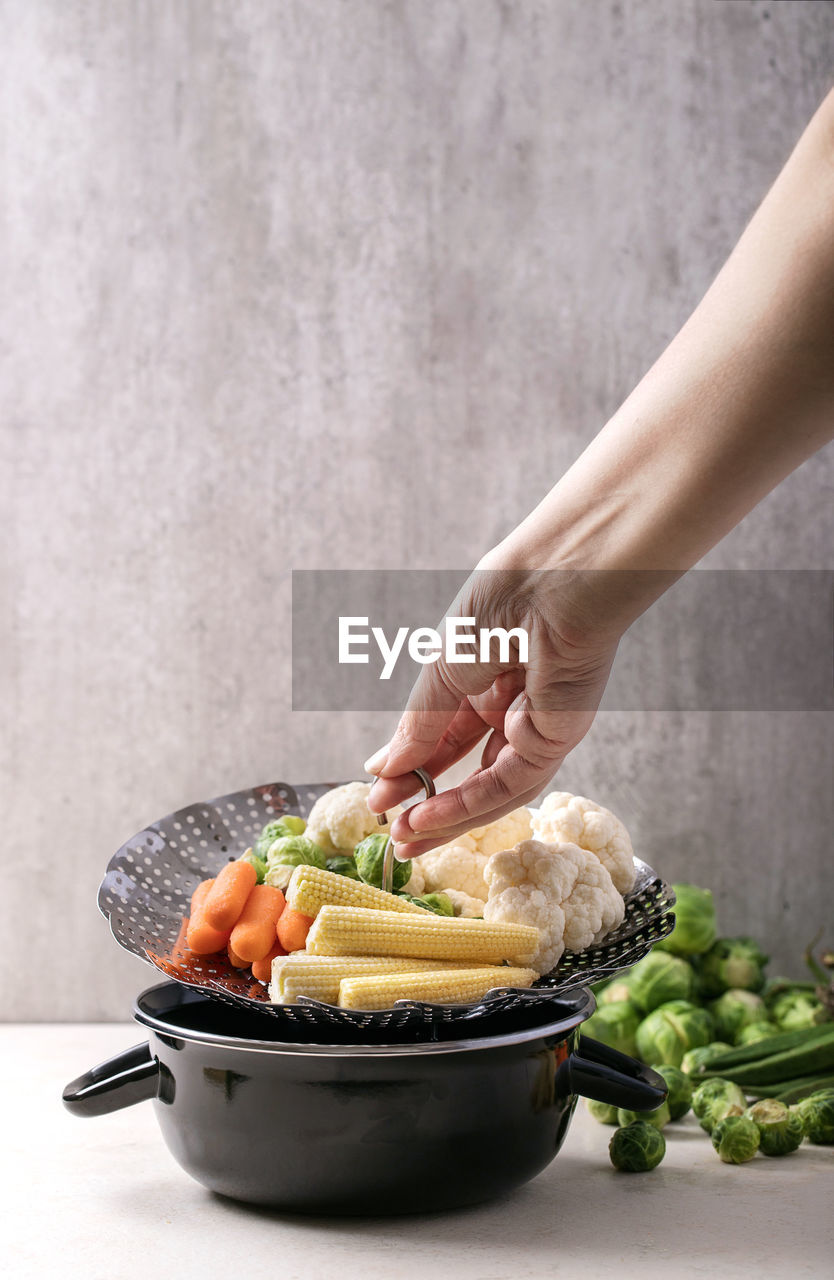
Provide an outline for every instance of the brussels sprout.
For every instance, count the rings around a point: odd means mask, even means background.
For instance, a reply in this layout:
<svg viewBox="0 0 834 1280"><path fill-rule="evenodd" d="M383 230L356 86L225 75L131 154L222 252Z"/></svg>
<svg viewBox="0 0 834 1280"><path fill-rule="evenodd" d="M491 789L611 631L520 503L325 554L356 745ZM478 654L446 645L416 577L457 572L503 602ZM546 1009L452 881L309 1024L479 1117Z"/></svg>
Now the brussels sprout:
<svg viewBox="0 0 834 1280"><path fill-rule="evenodd" d="M693 1092L693 1086L687 1075L680 1069L666 1064L656 1066L655 1070L661 1075L667 1086L667 1096L666 1101L672 1121L680 1119L690 1110Z"/></svg>
<svg viewBox="0 0 834 1280"><path fill-rule="evenodd" d="M782 1156L795 1151L800 1145L804 1137L803 1125L800 1117L789 1109L785 1104L774 1098L760 1100L748 1107L744 1114L755 1122L759 1130L760 1140L760 1149L766 1156Z"/></svg>
<svg viewBox="0 0 834 1280"><path fill-rule="evenodd" d="M757 1042L778 1033L779 1029L775 1023L764 1021L757 1021L742 1028L736 1037L735 1044L739 1046Z"/></svg>
<svg viewBox="0 0 834 1280"><path fill-rule="evenodd" d="M709 950L716 938L717 930L715 909L711 892L689 884L674 884L672 887L676 895L675 912L675 927L670 935L656 944L655 948L678 955L699 955Z"/></svg>
<svg viewBox="0 0 834 1280"><path fill-rule="evenodd" d="M353 857L345 855L335 855L327 858L326 863L326 869L333 873L343 875L354 880L359 880L359 874Z"/></svg>
<svg viewBox="0 0 834 1280"><path fill-rule="evenodd" d="M692 1098L692 1109L705 1132L711 1132L718 1123L728 1117L743 1115L747 1105L746 1097L738 1085L717 1077L704 1082L694 1090Z"/></svg>
<svg viewBox="0 0 834 1280"><path fill-rule="evenodd" d="M798 1102L793 1109L800 1119L804 1133L811 1143L818 1145L834 1145L834 1089L828 1088L819 1091Z"/></svg>
<svg viewBox="0 0 834 1280"><path fill-rule="evenodd" d="M767 1014L764 1003L760 996L746 990L730 989L717 999L711 1002L708 1007L714 1019L716 1032L719 1038L736 1042L736 1038L742 1028L755 1022L766 1020Z"/></svg>
<svg viewBox="0 0 834 1280"><path fill-rule="evenodd" d="M661 1131L644 1120L637 1120L616 1131L609 1144L609 1153L612 1165L620 1172L639 1172L650 1171L659 1165L665 1155L666 1147L665 1139Z"/></svg>
<svg viewBox="0 0 834 1280"><path fill-rule="evenodd" d="M445 893L438 892L425 894L419 897L407 893L401 892L397 895L424 909L443 916L454 917L454 905Z"/></svg>
<svg viewBox="0 0 834 1280"><path fill-rule="evenodd" d="M649 1013L661 1005L674 1000L687 1000L692 996L694 989L694 971L687 961L673 955L653 951L635 964L631 971L629 980L630 1000L645 1013Z"/></svg>
<svg viewBox="0 0 834 1280"><path fill-rule="evenodd" d="M769 1009L771 1018L775 1021L779 1029L784 1031L799 1030L816 1025L824 1016L823 1004L813 993L799 989L785 991L771 1001Z"/></svg>
<svg viewBox="0 0 834 1280"><path fill-rule="evenodd" d="M681 1063L681 1070L690 1077L697 1077L709 1064L713 1059L730 1050L733 1046L726 1042L720 1041L714 1041L706 1045L691 1049L684 1056Z"/></svg>
<svg viewBox="0 0 834 1280"><path fill-rule="evenodd" d="M643 1121L658 1129L662 1129L672 1119L668 1103L665 1099L657 1108L647 1112L638 1112L621 1108L617 1112L617 1121L622 1128L636 1121Z"/></svg>
<svg viewBox="0 0 834 1280"><path fill-rule="evenodd" d="M263 884L267 866L266 860L258 856L252 848L248 848L240 860L251 863L255 869L257 878L255 883Z"/></svg>
<svg viewBox="0 0 834 1280"><path fill-rule="evenodd" d="M587 1108L591 1115L599 1122L603 1124L616 1126L618 1123L618 1107L594 1100L587 1099L586 1102Z"/></svg>
<svg viewBox="0 0 834 1280"><path fill-rule="evenodd" d="M627 977L613 979L604 985L599 992L597 999L598 1005L624 1002L630 1000L630 983Z"/></svg>
<svg viewBox="0 0 834 1280"><path fill-rule="evenodd" d="M384 833L375 833L367 837L356 846L354 853L355 860L360 879L366 883L378 888L382 887L384 855L389 836ZM410 861L400 862L395 859L393 863L393 888L395 892L404 888L411 877L413 869Z"/></svg>
<svg viewBox="0 0 834 1280"><path fill-rule="evenodd" d="M718 939L706 954L699 958L696 966L700 990L706 998L716 997L730 989L744 989L757 992L764 986L764 969L769 959L752 939L745 937Z"/></svg>
<svg viewBox="0 0 834 1280"><path fill-rule="evenodd" d="M444 892L430 892L422 895L415 900L418 904L439 915L450 917L454 917L454 906L450 898Z"/></svg>
<svg viewBox="0 0 834 1280"><path fill-rule="evenodd" d="M779 996L789 992L794 993L801 991L814 994L818 983L813 981L791 979L784 976L776 976L768 978L761 993L769 1009Z"/></svg>
<svg viewBox="0 0 834 1280"><path fill-rule="evenodd" d="M327 855L315 842L303 835L283 836L273 842L268 851L267 858L267 883L271 883L269 873L274 867L281 866L312 865L324 870L326 866Z"/></svg>
<svg viewBox="0 0 834 1280"><path fill-rule="evenodd" d="M276 840L284 837L302 834L307 826L303 818L292 815L286 815L281 819L272 821L264 826L254 846L255 853L262 858L266 858L269 848Z"/></svg>
<svg viewBox="0 0 834 1280"><path fill-rule="evenodd" d="M586 1023L583 1029L586 1034L617 1050L631 1056L636 1054L636 1033L640 1019L638 1013L630 1003L624 1001L600 1006Z"/></svg>
<svg viewBox="0 0 834 1280"><path fill-rule="evenodd" d="M689 1049L708 1044L713 1037L713 1022L708 1012L686 1001L676 1000L663 1005L648 1014L638 1026L636 1040L638 1054L646 1063L680 1066L684 1055Z"/></svg>
<svg viewBox="0 0 834 1280"><path fill-rule="evenodd" d="M277 864L272 866L267 866L264 879L264 883L271 886L286 892L295 869L294 865Z"/></svg>
<svg viewBox="0 0 834 1280"><path fill-rule="evenodd" d="M760 1146L760 1133L755 1121L744 1115L731 1115L717 1123L711 1133L712 1142L722 1161L734 1164L744 1163L752 1159Z"/></svg>

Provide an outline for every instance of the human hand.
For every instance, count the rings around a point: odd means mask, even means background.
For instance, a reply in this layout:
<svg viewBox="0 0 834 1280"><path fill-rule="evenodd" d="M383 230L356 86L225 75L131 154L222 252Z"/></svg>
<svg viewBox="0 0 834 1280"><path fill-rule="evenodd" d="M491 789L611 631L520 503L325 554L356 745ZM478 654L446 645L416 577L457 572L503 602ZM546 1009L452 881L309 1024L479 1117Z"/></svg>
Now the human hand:
<svg viewBox="0 0 834 1280"><path fill-rule="evenodd" d="M505 662L498 660L495 642L488 663L449 664L444 655L422 670L391 741L365 764L368 771L378 776L368 800L372 811L381 813L408 799L416 791L412 770L420 766L435 778L463 757L487 734L479 768L459 785L412 806L397 817L391 827L398 858L414 857L534 799L554 776L565 757L589 729L605 687L621 631L615 623L606 621L606 589L601 577L574 572L477 569L466 582L448 615L476 618L476 627L524 627L529 637L529 661L521 666L516 645Z"/></svg>
<svg viewBox="0 0 834 1280"><path fill-rule="evenodd" d="M832 438L834 419L834 163L834 90L821 106L703 301L633 392L544 499L471 576L449 614L476 618L478 626L526 627L531 660L450 665L442 658L423 669L391 742L365 765L377 778L369 802L381 813L414 793L413 767L439 775L488 734L480 767L459 786L414 806L391 825L399 856L414 856L536 797L592 723L620 637L631 623L749 512L774 486Z"/></svg>

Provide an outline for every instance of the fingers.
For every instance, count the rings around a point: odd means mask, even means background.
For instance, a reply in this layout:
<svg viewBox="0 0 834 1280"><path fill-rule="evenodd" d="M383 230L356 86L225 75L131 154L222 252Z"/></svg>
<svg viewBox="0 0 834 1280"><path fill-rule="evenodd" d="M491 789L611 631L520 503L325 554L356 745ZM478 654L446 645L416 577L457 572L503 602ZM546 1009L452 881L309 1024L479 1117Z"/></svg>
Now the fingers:
<svg viewBox="0 0 834 1280"><path fill-rule="evenodd" d="M481 767L486 768L495 763L501 751L507 744L507 740L504 734L501 730L494 730L483 749L481 760Z"/></svg>
<svg viewBox="0 0 834 1280"><path fill-rule="evenodd" d="M537 729L526 696L522 693L514 700L505 717L504 731L495 730L485 745L481 768L458 786L416 804L396 818L392 826L392 835L398 846L398 856L419 846L422 851L446 842L474 827L483 825L534 799L553 778L565 757L586 733L594 718L590 711L548 712L548 737Z"/></svg>
<svg viewBox="0 0 834 1280"><path fill-rule="evenodd" d="M413 689L407 705L381 763L378 754L367 762L379 776L367 800L372 812L382 813L415 794L415 779L405 776L420 766L433 775L442 771L467 753L484 734L485 726L462 690L445 673L441 663L424 668ZM477 688L488 686L492 679L485 672L473 682Z"/></svg>
<svg viewBox="0 0 834 1280"><path fill-rule="evenodd" d="M485 692L461 700L450 722L443 731L433 750L419 765L435 778L468 754L490 728L499 732L509 707L523 684L523 675L516 670L499 675ZM369 804L373 812L380 813L403 803L416 793L415 780L410 774L393 778L387 777L390 744L365 763L367 771L373 773L385 770L375 784L369 797ZM494 741L490 757L481 763L492 763L505 739L500 735Z"/></svg>
<svg viewBox="0 0 834 1280"><path fill-rule="evenodd" d="M379 753L367 762L369 769L383 779L395 778L423 765L432 753L443 733L452 721L462 701L462 694L439 678L436 664L423 668L413 688L407 704L381 762ZM380 795L390 804L385 788L374 786L372 811L381 812L384 807L376 804Z"/></svg>
<svg viewBox="0 0 834 1280"><path fill-rule="evenodd" d="M472 707L468 700L464 698L450 724L442 734L433 751L420 766L434 778L466 755L485 733L487 727ZM394 778L377 778L369 797L369 804L373 812L382 812L404 802L419 792L420 784L411 772Z"/></svg>
<svg viewBox="0 0 834 1280"><path fill-rule="evenodd" d="M392 825L392 836L397 844L404 844L409 851L418 842L428 840L434 845L447 842L455 836L500 817L536 797L558 769L562 756L556 754L544 765L534 765L520 757L514 749L507 745L502 748L493 764L475 772L458 786L417 804L397 817Z"/></svg>
<svg viewBox="0 0 834 1280"><path fill-rule="evenodd" d="M470 816L457 826L439 828L428 834L418 835L403 827L407 838L395 838L395 854L399 860L404 861L447 843L453 843L456 838L462 836L474 826L481 826L496 820L522 805L532 802L549 781L550 777L542 776L530 790L495 808L487 811L476 819ZM398 817L397 822L401 819L406 820L410 810Z"/></svg>

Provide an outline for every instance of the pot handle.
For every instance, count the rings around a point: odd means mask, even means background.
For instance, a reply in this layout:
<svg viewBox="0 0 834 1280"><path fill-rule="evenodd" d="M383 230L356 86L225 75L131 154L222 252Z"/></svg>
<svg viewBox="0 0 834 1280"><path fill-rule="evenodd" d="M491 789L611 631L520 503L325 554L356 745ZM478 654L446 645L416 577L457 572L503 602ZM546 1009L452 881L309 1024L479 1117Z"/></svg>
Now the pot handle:
<svg viewBox="0 0 834 1280"><path fill-rule="evenodd" d="M626 1055L586 1036L579 1036L579 1053L572 1053L566 1063L570 1092L617 1107L637 1111L650 1111L659 1106L667 1096L667 1087L663 1078L649 1067Z"/></svg>
<svg viewBox="0 0 834 1280"><path fill-rule="evenodd" d="M84 1117L90 1117L109 1113L158 1096L160 1077L159 1063L151 1053L149 1043L142 1042L92 1068L66 1086L62 1095L63 1104L74 1114Z"/></svg>

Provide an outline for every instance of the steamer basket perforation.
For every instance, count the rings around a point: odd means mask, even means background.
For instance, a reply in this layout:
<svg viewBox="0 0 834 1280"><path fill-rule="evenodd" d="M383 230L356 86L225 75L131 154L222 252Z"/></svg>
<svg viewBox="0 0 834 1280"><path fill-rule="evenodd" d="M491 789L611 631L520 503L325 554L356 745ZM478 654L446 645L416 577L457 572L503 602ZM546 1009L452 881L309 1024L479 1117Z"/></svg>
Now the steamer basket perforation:
<svg viewBox="0 0 834 1280"><path fill-rule="evenodd" d="M183 922L189 911L192 892L199 881L215 875L224 863L242 855L266 823L290 812L306 817L316 800L338 783L330 782L294 786L278 781L189 806L154 823L131 838L112 857L99 890L98 903L118 944L174 979L228 1005L247 1008L301 1027L350 1027L431 1034L432 1026L468 1021L524 1003L547 1001L612 976L637 961L674 927L674 893L646 864L635 858L637 877L633 891L627 896L624 922L602 941L580 953L565 953L556 969L544 976L529 990L498 989L473 1006L439 1006L410 1001L398 1002L393 1009L372 1013L340 1009L306 998L291 1006L270 1005L267 990L246 971L235 970L224 956L197 957L185 946Z"/></svg>

